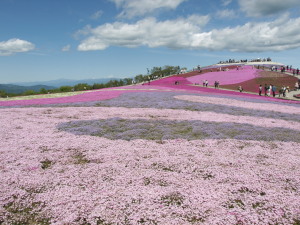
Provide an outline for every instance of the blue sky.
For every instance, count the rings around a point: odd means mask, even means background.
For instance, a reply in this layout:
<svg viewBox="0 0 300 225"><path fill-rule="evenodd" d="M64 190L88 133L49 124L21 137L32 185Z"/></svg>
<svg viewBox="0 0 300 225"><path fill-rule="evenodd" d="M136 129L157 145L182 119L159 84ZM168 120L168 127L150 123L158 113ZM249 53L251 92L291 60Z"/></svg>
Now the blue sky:
<svg viewBox="0 0 300 225"><path fill-rule="evenodd" d="M270 57L274 61L300 68L300 0L294 0L146 0L0 0L0 83L43 81L58 79L117 78L133 77L139 74L147 74L147 68L168 65L186 67L190 69L198 65L206 66L228 59L249 59Z"/></svg>

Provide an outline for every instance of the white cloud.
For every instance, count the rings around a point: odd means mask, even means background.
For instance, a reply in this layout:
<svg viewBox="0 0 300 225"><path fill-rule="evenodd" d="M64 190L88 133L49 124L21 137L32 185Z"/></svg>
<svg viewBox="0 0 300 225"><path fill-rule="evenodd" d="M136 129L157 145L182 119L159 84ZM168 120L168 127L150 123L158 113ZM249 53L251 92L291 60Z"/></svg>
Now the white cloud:
<svg viewBox="0 0 300 225"><path fill-rule="evenodd" d="M280 12L283 12L291 8L300 6L300 1L298 0L247 0L239 0L239 4L241 8L241 10L245 12L247 16L254 17L266 16L276 14Z"/></svg>
<svg viewBox="0 0 300 225"><path fill-rule="evenodd" d="M104 11L100 10L96 12L92 15L91 14L91 19L96 20L100 18L103 14L103 12Z"/></svg>
<svg viewBox="0 0 300 225"><path fill-rule="evenodd" d="M217 17L222 18L229 19L236 18L237 16L236 12L234 10L230 10L226 9L225 10L221 10L216 12Z"/></svg>
<svg viewBox="0 0 300 225"><path fill-rule="evenodd" d="M32 50L35 48L34 44L24 40L13 38L15 39L10 39L7 41L0 42L0 55L4 56L11 55L16 53L27 52Z"/></svg>
<svg viewBox="0 0 300 225"><path fill-rule="evenodd" d="M225 6L229 5L232 1L233 0L222 0L222 5Z"/></svg>
<svg viewBox="0 0 300 225"><path fill-rule="evenodd" d="M165 47L173 49L196 49L223 50L247 52L279 51L289 49L300 48L300 18L290 19L286 14L273 22L247 23L242 26L238 26L230 28L214 29L203 33L203 29L209 20L209 16L201 16L193 15L187 18L181 18L176 20L158 21L154 18L147 18L139 21L133 24L123 23L118 22L110 24L105 24L96 28L86 27L84 31L88 38L82 41L78 47L78 51L103 50L111 46L131 47L147 46L151 48L160 47Z"/></svg>
<svg viewBox="0 0 300 225"><path fill-rule="evenodd" d="M122 8L123 10L119 15L119 17L126 18L132 18L136 16L140 16L151 13L156 10L161 8L168 9L175 9L183 2L188 0L110 0L113 2L117 5L118 8Z"/></svg>
<svg viewBox="0 0 300 225"><path fill-rule="evenodd" d="M62 50L64 52L70 51L71 47L71 45L67 45L63 47Z"/></svg>
<svg viewBox="0 0 300 225"><path fill-rule="evenodd" d="M90 37L85 40L78 46L78 50L82 51L95 50L103 50L108 47L114 45L112 46L134 47L143 46L156 47L165 46L171 48L183 48L189 46L189 40L188 36L193 34L195 32L200 32L201 28L206 25L209 20L209 16L199 16L193 15L185 19L181 18L176 20L169 20L161 22L157 21L155 18L146 18L137 22L134 24L130 24L117 22L110 24L105 24L95 28L88 27L84 28L84 32L78 32L81 33L89 34Z"/></svg>

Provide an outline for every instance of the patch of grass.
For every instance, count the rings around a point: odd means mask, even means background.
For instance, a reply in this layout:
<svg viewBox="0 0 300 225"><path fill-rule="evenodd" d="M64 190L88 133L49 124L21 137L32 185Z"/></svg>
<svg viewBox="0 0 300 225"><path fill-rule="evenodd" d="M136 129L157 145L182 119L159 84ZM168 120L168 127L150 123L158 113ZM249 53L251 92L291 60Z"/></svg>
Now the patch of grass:
<svg viewBox="0 0 300 225"><path fill-rule="evenodd" d="M179 206L183 205L184 201L184 196L182 195L178 192L174 192L172 193L171 193L167 195L165 195L161 197L161 201L166 205L169 206L174 205Z"/></svg>
<svg viewBox="0 0 300 225"><path fill-rule="evenodd" d="M47 159L42 161L41 162L42 165L41 166L42 169L46 169L50 167L51 167L52 163L53 162Z"/></svg>
<svg viewBox="0 0 300 225"><path fill-rule="evenodd" d="M5 222L7 221L7 224L18 225L37 225L35 224L44 225L50 225L51 223L51 219L49 218L43 217L40 212L40 208L43 204L40 202L34 202L28 205L23 204L16 202L11 202L3 206L3 207L8 213L6 217Z"/></svg>
<svg viewBox="0 0 300 225"><path fill-rule="evenodd" d="M294 219L293 225L300 225L300 219Z"/></svg>
<svg viewBox="0 0 300 225"><path fill-rule="evenodd" d="M215 178L215 174L214 176L211 172L206 172L208 173L204 173L202 177L203 177L204 180L209 180Z"/></svg>
<svg viewBox="0 0 300 225"><path fill-rule="evenodd" d="M253 210L254 209L264 206L266 204L263 202L254 202L256 203L252 203Z"/></svg>
<svg viewBox="0 0 300 225"><path fill-rule="evenodd" d="M76 161L73 163L78 164L82 164L80 165L90 163L90 159L89 161L84 154L80 153L76 153L73 157L73 159Z"/></svg>

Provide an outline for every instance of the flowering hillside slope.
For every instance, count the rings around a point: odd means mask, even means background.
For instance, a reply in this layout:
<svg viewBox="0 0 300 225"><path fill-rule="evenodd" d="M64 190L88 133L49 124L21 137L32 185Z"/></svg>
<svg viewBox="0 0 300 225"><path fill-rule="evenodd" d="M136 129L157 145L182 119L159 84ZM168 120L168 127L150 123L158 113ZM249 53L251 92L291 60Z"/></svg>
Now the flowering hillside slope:
<svg viewBox="0 0 300 225"><path fill-rule="evenodd" d="M214 81L219 81L221 85L232 84L234 84L242 82L253 79L259 75L257 73L260 71L256 69L251 66L245 66L241 67L237 70L236 68L226 71L218 71L205 73L190 77L186 79L192 83L198 83L202 84L203 80L208 80L209 84L210 85L214 85Z"/></svg>
<svg viewBox="0 0 300 225"><path fill-rule="evenodd" d="M164 86L150 84L108 89L62 98L1 102L0 171L0 224L180 224L300 224L300 105L296 102L211 89L171 84Z"/></svg>

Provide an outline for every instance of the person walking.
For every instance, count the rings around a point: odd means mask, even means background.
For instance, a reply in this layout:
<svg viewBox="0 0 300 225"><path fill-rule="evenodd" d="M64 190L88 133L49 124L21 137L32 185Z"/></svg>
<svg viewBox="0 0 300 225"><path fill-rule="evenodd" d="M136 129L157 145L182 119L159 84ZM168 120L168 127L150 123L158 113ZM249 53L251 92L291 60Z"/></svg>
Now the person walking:
<svg viewBox="0 0 300 225"><path fill-rule="evenodd" d="M262 85L260 85L259 88L259 96L261 96L262 92L262 88L263 90Z"/></svg>
<svg viewBox="0 0 300 225"><path fill-rule="evenodd" d="M283 86L282 91L283 97L286 97L286 94L287 90L285 86Z"/></svg>
<svg viewBox="0 0 300 225"><path fill-rule="evenodd" d="M274 98L276 94L276 86L275 85L271 85L272 87L272 92Z"/></svg>
<svg viewBox="0 0 300 225"><path fill-rule="evenodd" d="M238 89L240 92L243 92L243 90L242 86L239 86Z"/></svg>
<svg viewBox="0 0 300 225"><path fill-rule="evenodd" d="M297 81L295 84L295 90L296 92L299 88L299 83Z"/></svg>
<svg viewBox="0 0 300 225"><path fill-rule="evenodd" d="M268 87L266 83L264 87L264 93L266 97L267 95Z"/></svg>

